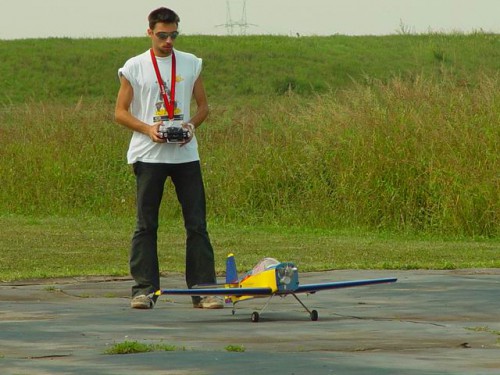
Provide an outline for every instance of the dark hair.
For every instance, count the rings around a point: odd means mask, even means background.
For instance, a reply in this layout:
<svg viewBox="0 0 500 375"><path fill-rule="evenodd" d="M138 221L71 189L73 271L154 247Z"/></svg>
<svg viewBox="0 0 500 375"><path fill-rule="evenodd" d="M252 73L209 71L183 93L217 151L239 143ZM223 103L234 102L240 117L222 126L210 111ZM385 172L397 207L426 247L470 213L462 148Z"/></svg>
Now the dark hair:
<svg viewBox="0 0 500 375"><path fill-rule="evenodd" d="M174 23L178 25L180 21L179 17L173 10L163 7L154 10L148 15L149 28L153 30L157 23Z"/></svg>

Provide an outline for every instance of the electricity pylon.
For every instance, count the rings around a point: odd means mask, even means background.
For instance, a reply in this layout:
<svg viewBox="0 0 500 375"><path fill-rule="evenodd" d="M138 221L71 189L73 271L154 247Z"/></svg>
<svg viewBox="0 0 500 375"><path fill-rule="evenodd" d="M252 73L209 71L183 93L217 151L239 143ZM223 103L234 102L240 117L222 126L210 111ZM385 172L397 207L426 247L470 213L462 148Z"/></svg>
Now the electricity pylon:
<svg viewBox="0 0 500 375"><path fill-rule="evenodd" d="M246 5L246 0L243 0L242 14L240 20L234 21L232 18L231 9L229 0L226 0L226 24L215 25L218 27L224 26L228 35L233 35L235 27L239 27L239 35L246 35L247 29L251 26L258 26L247 22Z"/></svg>

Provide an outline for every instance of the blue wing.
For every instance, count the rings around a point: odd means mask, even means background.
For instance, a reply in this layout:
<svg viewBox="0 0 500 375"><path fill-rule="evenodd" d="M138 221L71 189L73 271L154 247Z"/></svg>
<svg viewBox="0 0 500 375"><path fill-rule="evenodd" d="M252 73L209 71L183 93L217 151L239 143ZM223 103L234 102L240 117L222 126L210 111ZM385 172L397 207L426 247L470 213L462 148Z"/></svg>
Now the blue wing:
<svg viewBox="0 0 500 375"><path fill-rule="evenodd" d="M197 296L208 295L231 296L271 296L273 293L271 288L240 288L236 287L232 288L223 288L197 287L199 288L183 289L161 289L154 294L159 295L184 295ZM326 283L308 284L300 285L294 290L289 290L281 292L275 294L305 293L314 293L318 291L353 287L370 285L396 282L398 278L382 278L378 279L373 279L333 282Z"/></svg>
<svg viewBox="0 0 500 375"><path fill-rule="evenodd" d="M269 296L273 294L271 288L236 288L203 288L181 289L162 289L155 293L157 295L161 295L165 294L170 295L189 295L194 296L209 295L232 296Z"/></svg>
<svg viewBox="0 0 500 375"><path fill-rule="evenodd" d="M323 290L336 289L353 287L369 285L387 283L392 283L397 281L397 278L382 278L378 279L369 279L363 280L345 281L324 283L312 284L299 285L294 291L294 293L312 293Z"/></svg>

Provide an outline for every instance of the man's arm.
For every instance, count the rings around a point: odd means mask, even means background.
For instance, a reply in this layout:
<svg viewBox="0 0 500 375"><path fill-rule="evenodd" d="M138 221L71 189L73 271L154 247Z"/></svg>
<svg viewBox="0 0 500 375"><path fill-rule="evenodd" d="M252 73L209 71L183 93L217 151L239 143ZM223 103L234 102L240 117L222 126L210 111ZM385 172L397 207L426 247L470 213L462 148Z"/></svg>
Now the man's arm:
<svg viewBox="0 0 500 375"><path fill-rule="evenodd" d="M201 76L199 76L195 82L193 90L193 95L196 102L197 108L196 112L189 121L191 123L195 126L195 128L199 126L207 117L209 113L209 109L208 102L206 94Z"/></svg>
<svg viewBox="0 0 500 375"><path fill-rule="evenodd" d="M132 101L134 93L133 88L128 80L124 76L120 76L120 88L117 97L115 109L115 121L120 124L132 130L148 135L153 142L162 143L166 141L158 136L158 130L160 123L157 123L151 126L134 117L129 111Z"/></svg>

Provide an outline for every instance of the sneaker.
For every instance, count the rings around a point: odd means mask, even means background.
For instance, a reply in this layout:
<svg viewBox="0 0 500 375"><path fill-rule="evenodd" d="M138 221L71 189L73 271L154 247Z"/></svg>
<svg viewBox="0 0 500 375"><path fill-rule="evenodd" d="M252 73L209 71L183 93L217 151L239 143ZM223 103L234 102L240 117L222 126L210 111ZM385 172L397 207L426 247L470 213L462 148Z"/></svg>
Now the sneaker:
<svg viewBox="0 0 500 375"><path fill-rule="evenodd" d="M153 308L155 303L153 299L149 296L143 295L134 296L131 302L131 307L137 309L151 309Z"/></svg>
<svg viewBox="0 0 500 375"><path fill-rule="evenodd" d="M193 308L212 309L221 309L224 307L224 303L222 299L220 297L214 296L209 296L201 298L198 302L193 302Z"/></svg>

